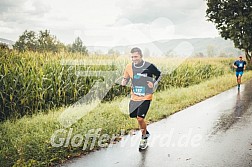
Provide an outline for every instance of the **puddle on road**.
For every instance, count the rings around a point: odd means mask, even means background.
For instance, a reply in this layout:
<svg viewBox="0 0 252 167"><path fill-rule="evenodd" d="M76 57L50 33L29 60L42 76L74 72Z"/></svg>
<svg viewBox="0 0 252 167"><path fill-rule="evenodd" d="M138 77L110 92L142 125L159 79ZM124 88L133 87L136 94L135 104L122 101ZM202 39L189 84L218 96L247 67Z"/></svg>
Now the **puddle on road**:
<svg viewBox="0 0 252 167"><path fill-rule="evenodd" d="M236 103L234 107L228 110L225 110L222 115L221 115L219 120L218 120L214 126L213 131L210 136L213 136L219 132L220 133L224 133L228 130L232 128L237 122L244 121L245 123L245 119L246 117L251 115L252 97L252 81L251 81L247 84L245 84L244 90L242 93L238 92L237 93L236 99Z"/></svg>

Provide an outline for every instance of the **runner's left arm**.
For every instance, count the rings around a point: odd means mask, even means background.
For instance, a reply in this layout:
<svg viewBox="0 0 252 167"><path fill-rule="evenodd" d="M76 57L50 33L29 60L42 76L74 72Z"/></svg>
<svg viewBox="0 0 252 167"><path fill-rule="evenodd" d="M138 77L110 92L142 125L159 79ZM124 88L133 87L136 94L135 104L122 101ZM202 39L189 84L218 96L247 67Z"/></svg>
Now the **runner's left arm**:
<svg viewBox="0 0 252 167"><path fill-rule="evenodd" d="M152 64L151 66L152 72L155 77L154 84L154 89L155 91L158 85L158 83L161 79L161 75L162 76L160 71L156 66Z"/></svg>
<svg viewBox="0 0 252 167"><path fill-rule="evenodd" d="M233 64L233 66L236 70L237 68L236 60Z"/></svg>

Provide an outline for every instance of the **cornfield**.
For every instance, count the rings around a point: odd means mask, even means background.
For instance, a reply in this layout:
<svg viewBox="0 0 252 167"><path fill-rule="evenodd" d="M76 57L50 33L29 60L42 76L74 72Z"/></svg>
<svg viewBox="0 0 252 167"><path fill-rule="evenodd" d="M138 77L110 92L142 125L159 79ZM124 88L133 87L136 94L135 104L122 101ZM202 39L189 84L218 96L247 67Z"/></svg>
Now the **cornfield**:
<svg viewBox="0 0 252 167"><path fill-rule="evenodd" d="M41 111L46 112L52 108L70 105L81 99L84 95L88 93L97 81L103 82L102 87L96 88L107 95L103 98L103 96L94 92L90 101L98 97L105 101L109 101L120 95L127 95L129 92L129 88L122 87L118 84L114 84L115 80L122 75L125 65L130 62L130 59L120 58L113 56L91 56L87 57L76 54L60 53L62 54L42 53L36 53L30 52L20 53L4 51L0 51L0 120L2 121L11 118L18 118L25 115L31 115ZM190 59L185 61L176 68L170 68L171 60L167 58L164 60L155 60L154 64L162 70L163 74L162 79L159 85L158 91L173 87L185 87L196 84L215 76L219 76L229 71L229 65L232 59ZM69 60L79 60L84 63L80 65L72 64L62 64L62 60ZM105 82L102 72L106 72L107 78ZM93 62L93 65L85 65L85 62ZM85 75L77 75L81 71ZM101 63L105 61L110 63L107 64ZM109 90L107 93L101 91ZM91 72L95 72L95 75Z"/></svg>

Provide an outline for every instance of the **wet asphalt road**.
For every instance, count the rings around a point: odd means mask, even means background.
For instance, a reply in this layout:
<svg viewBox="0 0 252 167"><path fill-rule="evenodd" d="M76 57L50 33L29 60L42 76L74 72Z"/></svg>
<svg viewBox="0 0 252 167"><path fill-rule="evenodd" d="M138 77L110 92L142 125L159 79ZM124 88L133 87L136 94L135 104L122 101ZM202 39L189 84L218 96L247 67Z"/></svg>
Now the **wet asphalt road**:
<svg viewBox="0 0 252 167"><path fill-rule="evenodd" d="M221 167L233 166L242 167L247 167L252 166L252 81L240 86L242 87L239 94L236 87L199 103L158 122L152 124L148 126L151 136L148 141L150 146L144 151L139 152L138 147L140 139L140 134L139 130L135 135L128 135L123 137L122 141L109 147L72 160L63 165L70 167L155 167L165 167L169 166L174 167L198 166Z"/></svg>

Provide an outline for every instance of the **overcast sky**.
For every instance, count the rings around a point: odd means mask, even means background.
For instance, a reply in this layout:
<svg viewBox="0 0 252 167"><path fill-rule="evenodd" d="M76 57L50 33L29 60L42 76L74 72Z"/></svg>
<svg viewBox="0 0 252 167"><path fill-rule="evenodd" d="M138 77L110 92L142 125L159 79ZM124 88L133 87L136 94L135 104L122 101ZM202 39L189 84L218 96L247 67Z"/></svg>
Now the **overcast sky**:
<svg viewBox="0 0 252 167"><path fill-rule="evenodd" d="M106 46L124 45L148 42L156 40L179 38L214 37L219 36L212 22L207 22L205 17L206 3L204 0L195 0L191 1L185 0L126 0L53 0L0 0L0 38L4 38L16 41L21 34L26 30L32 30L36 32L47 29L61 41L65 43L72 43L77 36L80 36L85 45Z"/></svg>

